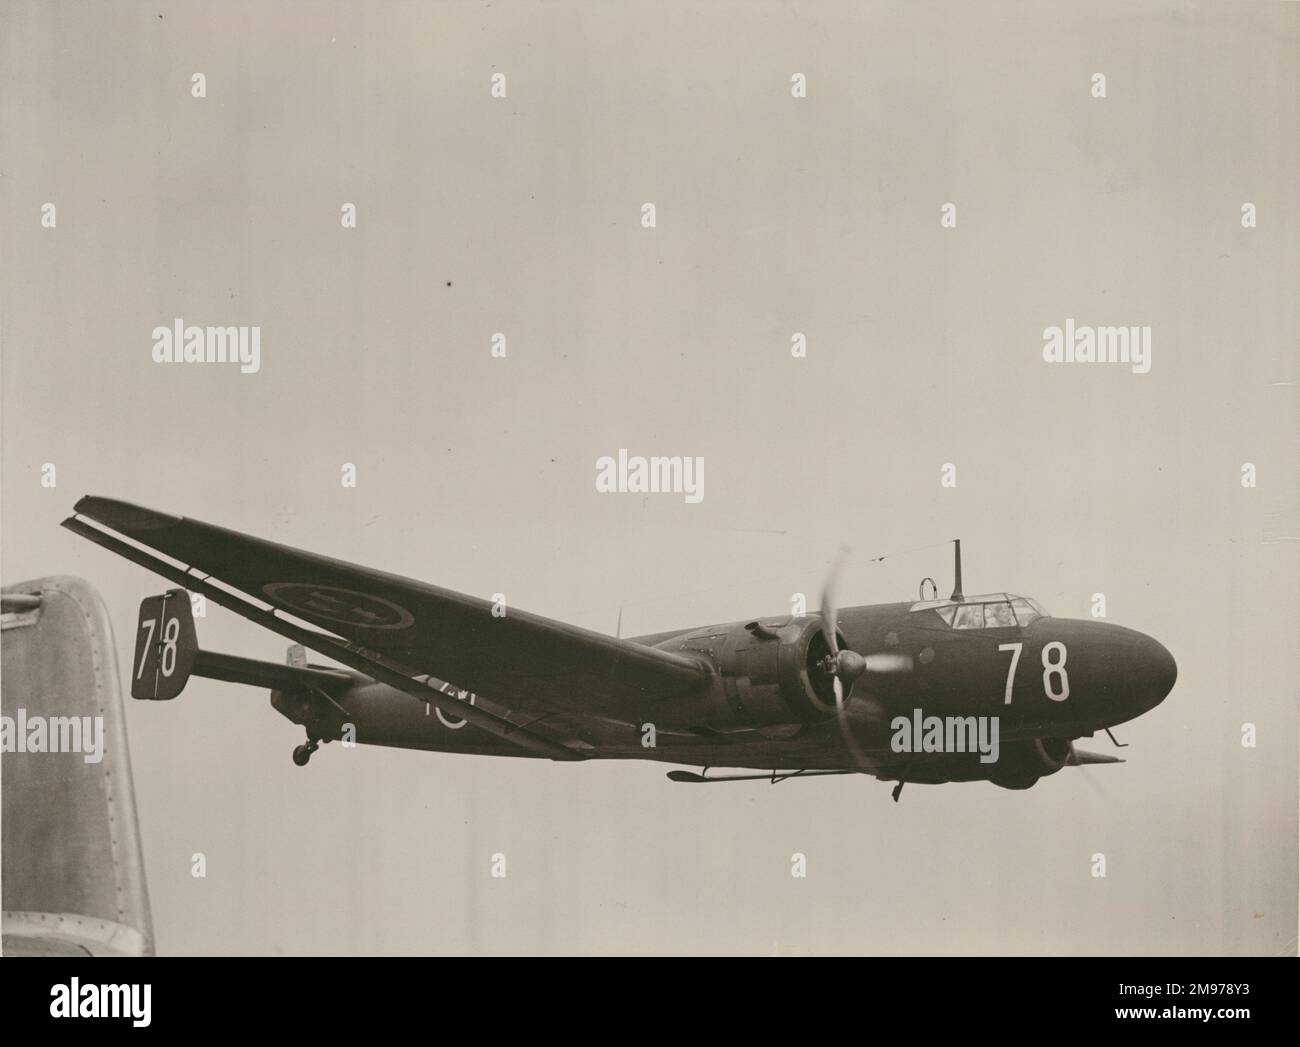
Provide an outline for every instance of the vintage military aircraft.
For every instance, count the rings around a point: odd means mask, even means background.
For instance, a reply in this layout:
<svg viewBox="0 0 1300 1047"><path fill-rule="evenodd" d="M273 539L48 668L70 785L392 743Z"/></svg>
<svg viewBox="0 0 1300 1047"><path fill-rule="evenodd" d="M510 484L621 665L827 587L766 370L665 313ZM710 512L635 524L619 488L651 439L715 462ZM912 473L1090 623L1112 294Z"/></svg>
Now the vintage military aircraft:
<svg viewBox="0 0 1300 1047"><path fill-rule="evenodd" d="M987 780L1008 789L1023 789L1068 765L1120 762L1118 758L1077 751L1072 741L1129 720L1159 705L1175 684L1176 664L1164 646L1144 634L1104 622L1052 618L1035 600L1003 593L967 597L962 591L960 542L955 543L955 589L949 598L835 609L833 571L818 614L755 618L628 639L604 635L451 591L116 500L87 496L63 526L183 586L142 603L132 670L132 695L142 699L172 699L192 674L272 689L271 706L307 731L293 758L303 766L321 743L335 740L433 751L564 760L642 759L704 767L704 773L672 770L671 781L699 783L861 773L902 784ZM199 650L187 590L292 640L287 666ZM992 747L975 747L975 722L992 725ZM346 669L307 665L304 647L328 657ZM707 775L715 767L760 770L762 774Z"/></svg>

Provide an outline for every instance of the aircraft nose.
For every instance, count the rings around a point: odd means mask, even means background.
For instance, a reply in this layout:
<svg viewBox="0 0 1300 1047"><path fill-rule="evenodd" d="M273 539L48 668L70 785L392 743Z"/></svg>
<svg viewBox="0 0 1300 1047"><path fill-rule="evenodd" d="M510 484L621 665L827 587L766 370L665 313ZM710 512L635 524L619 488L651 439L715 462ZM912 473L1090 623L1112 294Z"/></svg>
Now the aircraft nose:
<svg viewBox="0 0 1300 1047"><path fill-rule="evenodd" d="M1143 645L1142 660L1144 664L1144 686L1147 707L1152 708L1161 703L1174 687L1177 677L1177 667L1176 662L1169 650L1156 640L1147 636Z"/></svg>

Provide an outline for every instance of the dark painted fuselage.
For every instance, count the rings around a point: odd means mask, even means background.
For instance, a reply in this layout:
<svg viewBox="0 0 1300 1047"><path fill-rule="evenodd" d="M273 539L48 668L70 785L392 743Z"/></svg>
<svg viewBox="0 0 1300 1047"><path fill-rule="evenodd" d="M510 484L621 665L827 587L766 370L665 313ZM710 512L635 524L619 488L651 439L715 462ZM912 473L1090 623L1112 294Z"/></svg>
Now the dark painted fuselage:
<svg viewBox="0 0 1300 1047"><path fill-rule="evenodd" d="M815 669L821 622L817 615L755 619L637 638L637 642L699 657L713 668L707 689L669 700L652 700L625 719L549 716L543 726L591 759L648 759L679 764L762 769L856 769L888 779L929 782L989 779L1019 789L1061 766L1044 755L1042 740L1062 744L1140 716L1164 700L1176 680L1175 660L1161 644L1142 633L1100 621L1040 617L996 623L990 609L984 628L954 628L950 600L931 604L893 603L846 608L837 616L840 646L869 656L867 671L853 683L844 705L844 724L838 723L833 695ZM435 751L504 756L529 755L522 749L396 690L360 678L330 709L305 694L274 692L275 708L326 739L346 738L344 723L351 723L356 742ZM898 718L995 718L1001 747L997 763L982 762L975 753L897 751ZM505 716L511 717L509 698L470 695L447 685L443 690ZM966 605L994 597L971 597Z"/></svg>

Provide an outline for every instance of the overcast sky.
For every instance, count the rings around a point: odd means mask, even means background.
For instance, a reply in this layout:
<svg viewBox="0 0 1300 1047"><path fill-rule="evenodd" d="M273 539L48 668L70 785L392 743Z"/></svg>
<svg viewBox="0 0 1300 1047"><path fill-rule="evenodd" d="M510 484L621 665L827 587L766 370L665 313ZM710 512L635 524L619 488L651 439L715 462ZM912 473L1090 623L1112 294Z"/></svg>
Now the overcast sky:
<svg viewBox="0 0 1300 1047"><path fill-rule="evenodd" d="M64 572L89 578L109 604L124 673L138 601L166 583L57 527L82 493L115 496L424 580L607 632L643 633L787 610L792 592L816 593L841 542L860 560L963 537L967 592L1021 591L1062 617L1085 617L1100 591L1111 620L1157 636L1179 660L1177 688L1162 706L1118 731L1128 763L1063 771L1021 794L982 784L909 787L895 806L886 784L855 777L687 788L650 763L551 764L328 745L302 770L288 758L302 731L269 709L266 693L198 679L172 704L127 703L131 753L160 953L667 952L1294 953L1297 897L1297 342L1300 5L659 3L5 5L0 14L0 341L4 583ZM705 457L704 501L596 493L595 459L619 451ZM261 326L261 369L153 363L151 330L175 322ZM1152 369L1043 363L1043 329L1066 322L1152 327ZM849 569L840 592L846 605L912 598L923 575L951 584L950 552L937 546ZM216 608L198 626L203 647L281 661L285 641ZM808 878L790 877L791 853L807 854ZM508 856L507 878L488 876L494 852ZM807 335L807 359L791 357L792 333ZM489 355L493 333L507 335L506 359ZM207 878L189 875L194 852L207 855Z"/></svg>

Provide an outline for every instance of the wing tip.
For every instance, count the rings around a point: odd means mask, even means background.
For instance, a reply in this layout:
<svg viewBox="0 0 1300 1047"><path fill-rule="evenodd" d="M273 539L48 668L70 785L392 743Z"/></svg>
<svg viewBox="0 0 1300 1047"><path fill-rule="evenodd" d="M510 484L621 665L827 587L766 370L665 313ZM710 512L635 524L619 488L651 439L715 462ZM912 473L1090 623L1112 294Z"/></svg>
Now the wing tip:
<svg viewBox="0 0 1300 1047"><path fill-rule="evenodd" d="M138 532L155 531L176 525L182 521L181 517L115 499L85 494L74 504L74 512L121 533L132 535Z"/></svg>

